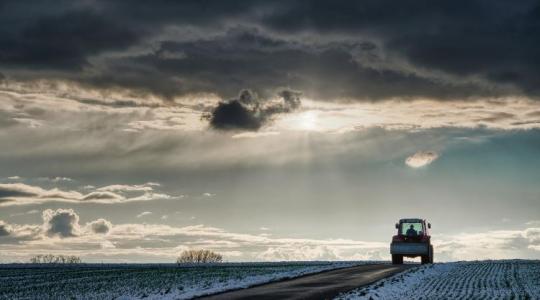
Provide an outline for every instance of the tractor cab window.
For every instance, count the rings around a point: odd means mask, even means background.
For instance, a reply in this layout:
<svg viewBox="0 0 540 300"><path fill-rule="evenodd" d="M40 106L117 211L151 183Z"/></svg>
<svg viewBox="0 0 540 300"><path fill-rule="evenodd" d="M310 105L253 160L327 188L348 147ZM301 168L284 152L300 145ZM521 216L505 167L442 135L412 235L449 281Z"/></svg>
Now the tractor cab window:
<svg viewBox="0 0 540 300"><path fill-rule="evenodd" d="M424 234L423 224L420 222L402 222L401 225L400 230L400 234L406 236L412 237L416 236L420 236Z"/></svg>

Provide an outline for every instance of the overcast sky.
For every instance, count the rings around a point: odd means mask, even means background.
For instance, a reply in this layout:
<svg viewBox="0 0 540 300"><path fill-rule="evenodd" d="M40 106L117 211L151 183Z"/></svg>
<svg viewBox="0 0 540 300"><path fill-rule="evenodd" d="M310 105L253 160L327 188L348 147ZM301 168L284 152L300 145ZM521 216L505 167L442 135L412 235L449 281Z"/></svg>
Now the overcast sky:
<svg viewBox="0 0 540 300"><path fill-rule="evenodd" d="M0 1L0 262L23 261L37 253L76 254L88 262L172 262L182 249L203 248L218 251L229 261L389 259L389 244L398 218L421 217L431 221L436 260L540 258L540 34L540 6L537 1L199 1Z"/></svg>

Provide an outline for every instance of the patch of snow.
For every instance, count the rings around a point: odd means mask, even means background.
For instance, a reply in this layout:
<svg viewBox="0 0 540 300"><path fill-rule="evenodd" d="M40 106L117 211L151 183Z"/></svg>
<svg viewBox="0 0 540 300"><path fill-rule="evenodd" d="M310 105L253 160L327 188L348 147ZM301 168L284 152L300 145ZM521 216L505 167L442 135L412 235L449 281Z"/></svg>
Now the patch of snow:
<svg viewBox="0 0 540 300"><path fill-rule="evenodd" d="M486 261L439 263L431 265L426 265L411 269L369 285L338 296L336 299L342 300L347 299L540 299L540 261L514 260L500 260L496 261Z"/></svg>
<svg viewBox="0 0 540 300"><path fill-rule="evenodd" d="M0 265L0 299L122 299L126 300L137 299L187 299L199 296L212 294L234 289L246 288L251 286L328 270L375 262L355 262L301 262L257 263L227 263L208 265L144 264L95 264L63 265L15 264Z"/></svg>

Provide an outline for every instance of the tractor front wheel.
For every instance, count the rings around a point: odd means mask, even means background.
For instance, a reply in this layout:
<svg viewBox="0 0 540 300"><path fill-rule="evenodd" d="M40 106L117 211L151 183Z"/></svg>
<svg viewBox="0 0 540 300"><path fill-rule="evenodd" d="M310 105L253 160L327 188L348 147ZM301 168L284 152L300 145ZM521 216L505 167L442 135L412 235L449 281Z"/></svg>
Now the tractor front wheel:
<svg viewBox="0 0 540 300"><path fill-rule="evenodd" d="M403 257L402 255L392 254L392 264L403 264Z"/></svg>

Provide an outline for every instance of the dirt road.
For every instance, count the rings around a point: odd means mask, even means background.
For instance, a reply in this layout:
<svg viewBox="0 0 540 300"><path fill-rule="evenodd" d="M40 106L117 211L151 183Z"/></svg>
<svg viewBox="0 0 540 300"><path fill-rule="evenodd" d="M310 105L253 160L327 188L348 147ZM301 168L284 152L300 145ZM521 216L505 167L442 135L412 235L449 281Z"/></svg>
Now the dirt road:
<svg viewBox="0 0 540 300"><path fill-rule="evenodd" d="M348 291L364 285L372 283L378 280L415 266L417 265L398 265L382 264L380 265L365 265L329 271L278 282L266 284L246 289L238 290L207 297L201 298L207 300L215 300L254 299L331 299L339 293Z"/></svg>

